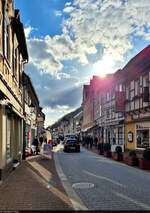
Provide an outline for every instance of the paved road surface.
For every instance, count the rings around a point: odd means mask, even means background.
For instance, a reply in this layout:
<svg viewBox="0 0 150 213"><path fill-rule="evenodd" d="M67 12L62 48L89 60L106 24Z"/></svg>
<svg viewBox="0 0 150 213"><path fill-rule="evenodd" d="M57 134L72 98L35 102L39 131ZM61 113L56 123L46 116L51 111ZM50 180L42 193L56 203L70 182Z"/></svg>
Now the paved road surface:
<svg viewBox="0 0 150 213"><path fill-rule="evenodd" d="M72 187L79 197L83 203L84 207L90 210L150 210L150 173L136 168L132 167L126 165L98 155L83 148L81 148L81 153L64 153L62 149L63 145L59 145L60 151L56 152L56 156L58 160L61 167L63 173L66 177ZM78 189L76 184L74 188L73 185L77 183L81 183ZM94 184L94 186L86 184L83 183L90 183Z"/></svg>

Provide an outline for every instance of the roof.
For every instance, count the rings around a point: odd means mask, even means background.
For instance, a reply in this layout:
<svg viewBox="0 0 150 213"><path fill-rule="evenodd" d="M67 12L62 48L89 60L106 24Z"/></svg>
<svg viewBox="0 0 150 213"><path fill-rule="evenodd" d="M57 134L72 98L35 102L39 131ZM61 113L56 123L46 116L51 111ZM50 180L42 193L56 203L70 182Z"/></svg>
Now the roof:
<svg viewBox="0 0 150 213"><path fill-rule="evenodd" d="M136 78L134 77L139 75L138 74L144 73L147 69L148 68L150 67L150 45L149 45L145 48L134 57L127 63L123 69L124 75L124 77L127 81L128 78L133 79L131 78ZM128 72L128 75L125 74Z"/></svg>
<svg viewBox="0 0 150 213"><path fill-rule="evenodd" d="M23 73L23 78L24 86L28 84L28 81L34 94L34 96L39 106L39 100L33 85L32 82L31 78L24 72ZM25 77L27 79L27 83L25 79Z"/></svg>
<svg viewBox="0 0 150 213"><path fill-rule="evenodd" d="M19 10L15 10L15 16L12 20L12 25L13 29L16 34L19 44L20 50L22 54L22 56L24 60L24 61L28 61L28 53L27 48L25 35L24 31L24 27L22 23L21 24L20 19Z"/></svg>

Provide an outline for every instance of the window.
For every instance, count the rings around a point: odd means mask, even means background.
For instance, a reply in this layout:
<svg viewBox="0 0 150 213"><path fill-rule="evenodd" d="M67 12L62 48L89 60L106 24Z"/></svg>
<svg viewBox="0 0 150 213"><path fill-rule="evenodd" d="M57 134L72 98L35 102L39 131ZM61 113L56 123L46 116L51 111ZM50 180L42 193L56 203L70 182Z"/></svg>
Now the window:
<svg viewBox="0 0 150 213"><path fill-rule="evenodd" d="M119 86L119 91L122 92L123 90L123 85L121 83Z"/></svg>
<svg viewBox="0 0 150 213"><path fill-rule="evenodd" d="M129 86L127 86L126 89L126 98L128 101L129 97Z"/></svg>
<svg viewBox="0 0 150 213"><path fill-rule="evenodd" d="M4 24L4 54L7 59L10 59L10 46L9 31L9 26L6 21L5 19Z"/></svg>
<svg viewBox="0 0 150 213"><path fill-rule="evenodd" d="M136 142L137 148L148 148L149 146L149 127L145 125L139 124L140 125L136 125Z"/></svg>
<svg viewBox="0 0 150 213"><path fill-rule="evenodd" d="M112 99L116 98L115 97L115 93L116 92L112 91L111 96Z"/></svg>
<svg viewBox="0 0 150 213"><path fill-rule="evenodd" d="M135 96L138 96L140 93L140 84L139 80L137 81L135 81Z"/></svg>
<svg viewBox="0 0 150 213"><path fill-rule="evenodd" d="M106 94L106 101L109 101L110 99L110 93L108 91Z"/></svg>
<svg viewBox="0 0 150 213"><path fill-rule="evenodd" d="M118 144L121 145L123 144L123 127L119 127L118 130Z"/></svg>
<svg viewBox="0 0 150 213"><path fill-rule="evenodd" d="M110 118L109 117L110 113L109 115L109 110L107 110L106 113L106 118Z"/></svg>
<svg viewBox="0 0 150 213"><path fill-rule="evenodd" d="M143 77L143 86L146 87L148 86L148 81L149 83L148 76L149 75L147 75Z"/></svg>
<svg viewBox="0 0 150 213"><path fill-rule="evenodd" d="M102 112L101 105L100 106L100 118L102 116Z"/></svg>
<svg viewBox="0 0 150 213"><path fill-rule="evenodd" d="M18 52L17 48L15 48L14 53L14 76L17 77L18 61Z"/></svg>
<svg viewBox="0 0 150 213"><path fill-rule="evenodd" d="M133 90L134 88L134 80L130 82L130 89Z"/></svg>

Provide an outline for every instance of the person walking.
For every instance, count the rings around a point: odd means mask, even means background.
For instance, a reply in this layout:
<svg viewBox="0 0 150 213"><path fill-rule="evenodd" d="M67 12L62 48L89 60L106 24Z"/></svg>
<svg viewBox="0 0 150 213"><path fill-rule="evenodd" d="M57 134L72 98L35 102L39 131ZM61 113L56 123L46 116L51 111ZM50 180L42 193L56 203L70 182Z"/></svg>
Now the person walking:
<svg viewBox="0 0 150 213"><path fill-rule="evenodd" d="M92 149L93 145L93 139L91 135L90 137L90 149Z"/></svg>
<svg viewBox="0 0 150 213"><path fill-rule="evenodd" d="M94 139L94 144L97 149L98 139L96 136Z"/></svg>
<svg viewBox="0 0 150 213"><path fill-rule="evenodd" d="M99 140L98 148L99 152L103 152L103 137L101 136Z"/></svg>
<svg viewBox="0 0 150 213"><path fill-rule="evenodd" d="M40 136L39 141L40 141L40 145L42 145L43 141L43 136Z"/></svg>
<svg viewBox="0 0 150 213"><path fill-rule="evenodd" d="M36 148L36 153L38 156L39 148L39 143L37 137L37 135L34 139L33 143L31 144L34 145Z"/></svg>

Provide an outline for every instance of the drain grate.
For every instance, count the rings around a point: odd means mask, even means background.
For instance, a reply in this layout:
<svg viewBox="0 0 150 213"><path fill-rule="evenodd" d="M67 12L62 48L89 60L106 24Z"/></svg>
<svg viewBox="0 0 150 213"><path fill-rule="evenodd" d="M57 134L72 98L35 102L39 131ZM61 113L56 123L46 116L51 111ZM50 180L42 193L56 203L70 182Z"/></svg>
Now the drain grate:
<svg viewBox="0 0 150 213"><path fill-rule="evenodd" d="M74 188L76 188L79 189L77 188L82 189L93 188L94 186L94 184L92 183L76 183L71 186Z"/></svg>

